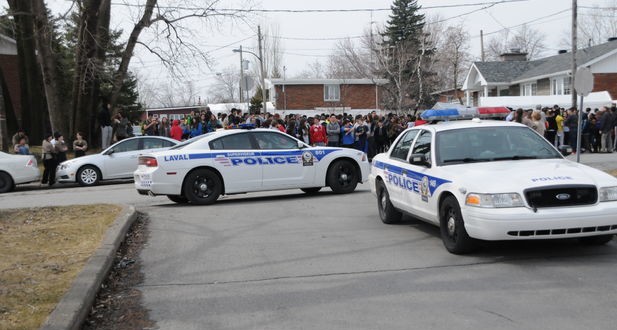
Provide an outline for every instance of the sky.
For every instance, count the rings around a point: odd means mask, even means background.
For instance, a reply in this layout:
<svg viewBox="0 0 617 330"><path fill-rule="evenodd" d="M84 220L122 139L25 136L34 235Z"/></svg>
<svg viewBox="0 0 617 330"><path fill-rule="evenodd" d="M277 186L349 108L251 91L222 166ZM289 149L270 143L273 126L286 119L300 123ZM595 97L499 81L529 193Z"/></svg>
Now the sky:
<svg viewBox="0 0 617 330"><path fill-rule="evenodd" d="M192 81L203 100L207 97L209 86L217 82L217 74L235 66L239 70L239 55L231 50L241 45L246 49L257 52L257 24L266 30L276 27L280 38L286 77L291 78L305 70L309 64L317 60L325 62L334 49L340 38L361 36L366 28L384 25L387 21L392 0L314 0L310 1L284 0L220 0L214 7L221 8L250 8L266 10L282 10L373 9L353 12L268 12L250 13L239 19L219 18L205 21L196 19L186 21L183 25L190 33L185 37L208 55L208 62L181 56L181 67L185 69L181 81ZM463 23L471 37L470 44L472 55L478 59L480 55L480 29L484 32L485 40L505 29L515 30L522 22L545 34L546 56L554 54L565 47L564 41L568 38L571 22L571 0L503 0L466 0L417 0L423 8L421 12L428 16L439 15L446 25ZM144 85L163 88L177 83L172 74L145 47L138 45L130 69L136 72ZM127 35L136 20L145 0L112 0L112 28L123 29ZM188 7L197 7L211 1L199 0L159 0L160 6L181 4ZM67 9L70 2L66 0L47 0L48 5L55 14ZM578 6L606 6L614 4L614 0L578 0ZM150 29L144 36L147 45L153 46L161 32ZM581 9L578 15L586 15L590 10ZM6 7L6 0L0 0L0 7Z"/></svg>

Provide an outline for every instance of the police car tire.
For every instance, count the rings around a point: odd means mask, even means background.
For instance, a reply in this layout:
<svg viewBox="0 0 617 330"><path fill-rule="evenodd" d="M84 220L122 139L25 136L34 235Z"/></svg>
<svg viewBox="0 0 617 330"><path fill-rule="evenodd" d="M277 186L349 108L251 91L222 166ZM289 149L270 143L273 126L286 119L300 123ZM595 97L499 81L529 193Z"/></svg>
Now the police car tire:
<svg viewBox="0 0 617 330"><path fill-rule="evenodd" d="M198 169L189 173L184 182L183 191L185 196L192 204L203 205L209 205L215 203L222 192L222 182L218 175L212 171L207 169ZM208 194L204 196L200 196L199 189L196 185L201 183L205 183Z"/></svg>
<svg viewBox="0 0 617 330"><path fill-rule="evenodd" d="M0 172L0 193L5 193L13 190L14 186L13 180L9 174L5 172Z"/></svg>
<svg viewBox="0 0 617 330"><path fill-rule="evenodd" d="M317 194L321 189L321 187L314 187L310 188L301 188L301 190L305 193L310 195Z"/></svg>
<svg viewBox="0 0 617 330"><path fill-rule="evenodd" d="M329 169L327 173L327 182L330 187L335 194L341 194L350 193L354 191L358 183L358 172L356 168L352 162L348 160L338 160L333 163Z"/></svg>
<svg viewBox="0 0 617 330"><path fill-rule="evenodd" d="M579 238L579 242L584 245L595 246L603 245L606 244L612 240L614 235L599 235L601 236L597 236L583 237Z"/></svg>
<svg viewBox="0 0 617 330"><path fill-rule="evenodd" d="M98 184L101 178L101 174L100 170L96 167L91 165L87 165L82 167L77 171L77 172L76 176L77 182L80 186L93 186ZM83 172L87 172L92 179L93 177L93 181L89 182L84 181L82 178Z"/></svg>
<svg viewBox="0 0 617 330"><path fill-rule="evenodd" d="M167 198L171 201L180 204L185 204L189 202L189 201L186 197L178 195L167 195Z"/></svg>
<svg viewBox="0 0 617 330"><path fill-rule="evenodd" d="M377 186L377 199L379 215L381 220L384 224L394 224L400 222L402 218L402 213L395 208L392 204L389 198L389 194L385 185L382 181L378 181Z"/></svg>
<svg viewBox="0 0 617 330"><path fill-rule="evenodd" d="M465 254L473 251L476 246L476 241L468 235L464 226L464 222L458 202L454 196L447 196L440 206L440 230L443 243L445 247L450 253L457 254Z"/></svg>

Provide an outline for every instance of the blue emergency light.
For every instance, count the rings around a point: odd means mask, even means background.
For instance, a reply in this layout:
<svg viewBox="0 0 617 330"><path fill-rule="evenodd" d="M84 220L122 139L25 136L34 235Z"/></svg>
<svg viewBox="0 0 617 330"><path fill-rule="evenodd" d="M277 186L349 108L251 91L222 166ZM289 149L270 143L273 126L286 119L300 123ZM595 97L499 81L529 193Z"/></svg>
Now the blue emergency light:
<svg viewBox="0 0 617 330"><path fill-rule="evenodd" d="M463 108L455 109L457 108L443 109L434 109L426 110L420 115L421 119L428 121L437 121L460 120L476 118L505 118L510 112L508 108L504 107L471 107L469 108Z"/></svg>

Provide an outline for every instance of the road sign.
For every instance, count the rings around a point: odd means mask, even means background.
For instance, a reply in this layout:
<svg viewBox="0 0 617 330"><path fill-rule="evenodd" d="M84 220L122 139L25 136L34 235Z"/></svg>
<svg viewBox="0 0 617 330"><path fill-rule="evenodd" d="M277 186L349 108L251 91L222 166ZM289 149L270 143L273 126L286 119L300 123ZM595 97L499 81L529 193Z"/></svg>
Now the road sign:
<svg viewBox="0 0 617 330"><path fill-rule="evenodd" d="M582 67L577 70L575 77L575 85L576 93L581 96L587 96L593 89L594 84L594 80L593 75L590 69L585 67Z"/></svg>

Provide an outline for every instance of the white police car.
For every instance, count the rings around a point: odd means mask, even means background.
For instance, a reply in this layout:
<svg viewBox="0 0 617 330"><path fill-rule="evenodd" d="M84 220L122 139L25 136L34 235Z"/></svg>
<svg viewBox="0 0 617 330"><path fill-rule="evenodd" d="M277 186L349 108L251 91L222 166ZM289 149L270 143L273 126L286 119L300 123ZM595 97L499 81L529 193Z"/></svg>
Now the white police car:
<svg viewBox="0 0 617 330"><path fill-rule="evenodd" d="M325 186L329 186L334 193L349 193L355 190L358 183L367 182L370 167L365 153L353 149L322 147L311 147L296 139L279 131L263 129L234 129L212 132L187 141L166 151L144 155L139 158L139 166L134 173L135 187L140 194L157 195L167 195L169 199L177 203L212 204L223 194L233 194L249 192L298 188L307 193L315 193Z"/></svg>
<svg viewBox="0 0 617 330"><path fill-rule="evenodd" d="M534 131L524 125L502 121L476 119L442 122L407 129L395 141L388 152L377 155L373 160L369 183L378 200L378 209L381 220L387 224L399 221L403 212L439 226L443 242L447 250L456 254L471 252L478 240L505 240L575 238L590 244L608 243L617 232L617 179L607 173L564 159L570 148L562 148L561 153Z"/></svg>

